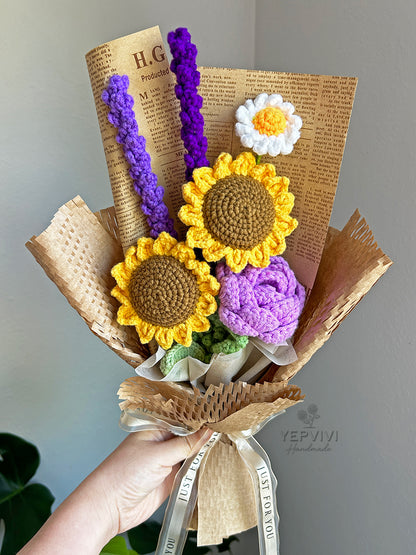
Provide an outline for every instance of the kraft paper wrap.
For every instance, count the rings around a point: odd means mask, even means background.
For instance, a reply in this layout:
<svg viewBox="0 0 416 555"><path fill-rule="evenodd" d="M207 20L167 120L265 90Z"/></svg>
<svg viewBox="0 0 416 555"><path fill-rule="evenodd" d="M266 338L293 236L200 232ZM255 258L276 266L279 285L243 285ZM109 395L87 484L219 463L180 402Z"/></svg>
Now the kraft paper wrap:
<svg viewBox="0 0 416 555"><path fill-rule="evenodd" d="M239 383L210 388L204 396L197 390L168 382L151 382L139 377L129 379L122 384L119 394L122 408L138 406L174 419L196 430L205 424L214 430L225 433L252 428L268 417L301 401L301 390L285 381L294 376L331 335L342 320L385 272L392 262L378 247L364 219L356 212L341 232L330 228L315 284L300 319L299 327L294 338L294 345L299 358L295 363L279 368L274 367L269 370L263 384L248 385ZM134 328L119 326L116 321L118 304L110 295L114 282L110 274L111 267L123 259L123 254L118 238L117 226L113 208L93 214L79 196L61 207L46 230L38 236L33 237L26 245L48 276L57 286L95 334L126 362L136 368L149 354L148 349L138 341ZM205 465L199 481L198 508L191 524L198 527L198 544L215 544L231 534L240 532L256 525L256 518L251 479L233 445L224 440L214 447Z"/></svg>
<svg viewBox="0 0 416 555"><path fill-rule="evenodd" d="M373 235L366 222L357 209L341 232L330 227L315 282L309 299L303 310L293 341L298 358L296 362L279 368L274 365L263 378L263 381L278 381L291 379L309 360L312 356L330 337L343 320L393 263L378 246Z"/></svg>

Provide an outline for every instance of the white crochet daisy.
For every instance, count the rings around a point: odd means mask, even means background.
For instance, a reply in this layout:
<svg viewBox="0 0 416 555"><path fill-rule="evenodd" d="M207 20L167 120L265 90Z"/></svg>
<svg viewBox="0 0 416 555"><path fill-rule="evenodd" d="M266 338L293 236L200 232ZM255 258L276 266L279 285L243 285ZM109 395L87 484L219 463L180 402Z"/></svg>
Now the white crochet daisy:
<svg viewBox="0 0 416 555"><path fill-rule="evenodd" d="M237 109L236 114L237 122L235 127L236 133L241 139L242 146L252 149L257 155L265 155L276 156L280 154L291 154L294 145L300 137L300 129L302 125L302 119L294 113L295 108L290 102L284 102L280 94L269 95L263 92L253 100L249 99Z"/></svg>

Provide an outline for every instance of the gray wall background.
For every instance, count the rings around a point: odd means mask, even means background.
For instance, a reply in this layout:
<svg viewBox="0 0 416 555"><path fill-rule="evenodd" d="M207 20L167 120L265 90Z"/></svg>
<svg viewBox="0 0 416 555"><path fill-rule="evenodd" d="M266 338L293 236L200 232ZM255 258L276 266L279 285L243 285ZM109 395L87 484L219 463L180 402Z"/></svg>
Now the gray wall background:
<svg viewBox="0 0 416 555"><path fill-rule="evenodd" d="M57 208L79 193L93 211L113 204L84 56L88 50L106 41L159 23L163 35L177 26L188 26L199 48L199 64L311 73L359 76L358 89L332 219L333 226L342 227L357 206L366 218L382 248L396 263L295 379L307 396L303 409L315 402L320 416L317 431L338 431L338 440L328 452L288 453L284 433L304 429L295 407L260 433L258 438L268 452L279 480L278 501L281 517L282 555L318 554L323 555L414 553L416 480L415 475L415 297L413 289L416 194L415 189L416 110L415 105L416 6L412 0L314 0L273 1L269 0L123 1L94 0L55 2L48 0L3 0L0 7L0 40L2 55L1 119L2 125L0 157L3 206L1 221L2 325L2 372L0 386L0 429L26 437L40 448L42 460L37 479L50 487L58 504L124 437L118 426L117 387L132 371L92 335L24 247L25 240L45 229ZM235 554L257 553L255 530L243 534Z"/></svg>

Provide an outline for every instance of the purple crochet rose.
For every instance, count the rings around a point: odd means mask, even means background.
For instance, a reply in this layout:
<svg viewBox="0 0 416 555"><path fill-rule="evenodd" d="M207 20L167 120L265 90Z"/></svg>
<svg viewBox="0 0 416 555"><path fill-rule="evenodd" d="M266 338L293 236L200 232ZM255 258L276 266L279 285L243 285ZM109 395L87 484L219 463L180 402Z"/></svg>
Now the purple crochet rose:
<svg viewBox="0 0 416 555"><path fill-rule="evenodd" d="M266 268L256 268L248 264L240 274L233 273L224 262L217 263L216 274L221 287L219 296L220 300L219 315L221 321L236 334L257 337L266 343L279 344L292 336L297 326L299 317L305 301L305 291L303 287L296 279L288 264L282 257L275 256L270 258L270 265Z"/></svg>

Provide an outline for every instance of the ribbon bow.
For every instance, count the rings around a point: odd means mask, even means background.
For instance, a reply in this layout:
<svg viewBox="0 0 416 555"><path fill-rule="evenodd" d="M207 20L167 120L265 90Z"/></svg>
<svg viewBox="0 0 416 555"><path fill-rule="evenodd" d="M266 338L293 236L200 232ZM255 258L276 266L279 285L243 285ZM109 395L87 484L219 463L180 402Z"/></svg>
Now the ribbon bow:
<svg viewBox="0 0 416 555"><path fill-rule="evenodd" d="M276 496L277 480L272 470L269 457L253 436L274 417L286 411L282 411L267 418L263 422L252 429L230 434L224 434L234 443L252 478L256 502L258 519L259 555L279 555L279 535L278 531L279 517L276 504ZM185 460L176 476L165 515L155 555L181 555L185 543L189 526L196 503L198 491L198 479L201 468L215 444L219 441L223 434L216 431L202 447L197 454L193 454ZM145 409L123 410L120 420L120 427L127 432L158 430L165 430L177 435L183 436L191 434L195 431L170 420L155 415Z"/></svg>

